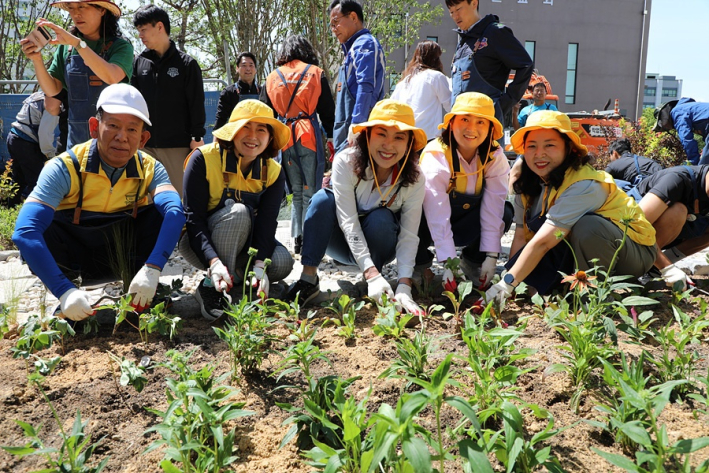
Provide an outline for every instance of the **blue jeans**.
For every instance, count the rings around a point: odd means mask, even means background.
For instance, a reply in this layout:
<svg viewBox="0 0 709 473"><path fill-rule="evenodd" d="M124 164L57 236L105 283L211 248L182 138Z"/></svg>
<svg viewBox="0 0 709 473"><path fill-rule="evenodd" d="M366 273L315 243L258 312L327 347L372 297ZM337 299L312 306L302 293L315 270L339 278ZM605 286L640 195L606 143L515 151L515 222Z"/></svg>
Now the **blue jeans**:
<svg viewBox="0 0 709 473"><path fill-rule="evenodd" d="M358 265L352 253L337 220L335 198L331 190L321 189L313 197L307 211L304 225L302 255L301 261L304 266L317 267L325 254L341 263L349 265ZM387 208L378 208L359 218L370 255L377 269L381 271L384 265L394 260L396 256L396 249L400 224L396 215Z"/></svg>
<svg viewBox="0 0 709 473"><path fill-rule="evenodd" d="M285 171L293 196L292 202L291 237L297 237L302 235L305 216L311 200L316 190L316 175L317 153L303 146L299 143L295 143L295 145L282 153L282 165ZM294 159L296 152L296 146L302 169L302 175L300 168ZM303 175L306 179L303 183Z"/></svg>

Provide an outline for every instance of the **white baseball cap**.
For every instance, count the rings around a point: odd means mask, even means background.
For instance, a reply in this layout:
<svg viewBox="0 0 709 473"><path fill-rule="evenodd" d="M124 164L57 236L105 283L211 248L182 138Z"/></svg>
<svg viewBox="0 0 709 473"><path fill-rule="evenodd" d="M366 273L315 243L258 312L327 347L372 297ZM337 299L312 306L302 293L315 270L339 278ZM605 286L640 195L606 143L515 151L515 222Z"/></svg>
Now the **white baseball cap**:
<svg viewBox="0 0 709 473"><path fill-rule="evenodd" d="M139 118L144 121L147 125L151 126L147 104L140 92L134 87L125 83L111 84L103 90L100 95L97 102L97 109L102 108L105 112L113 114L129 114Z"/></svg>

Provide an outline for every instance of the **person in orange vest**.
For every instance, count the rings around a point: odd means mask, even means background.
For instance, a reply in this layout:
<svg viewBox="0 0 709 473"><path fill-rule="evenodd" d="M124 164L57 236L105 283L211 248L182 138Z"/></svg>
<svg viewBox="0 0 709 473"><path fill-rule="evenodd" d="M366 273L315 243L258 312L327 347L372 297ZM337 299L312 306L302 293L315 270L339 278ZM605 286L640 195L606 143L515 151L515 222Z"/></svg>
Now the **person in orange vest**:
<svg viewBox="0 0 709 473"><path fill-rule="evenodd" d="M325 167L326 155L330 157L332 146L332 133L334 122L335 105L324 71L318 67L318 60L314 49L308 40L300 35L293 35L287 38L276 61L278 68L269 74L261 94L261 99L275 110L279 119L291 128L291 139L283 150L282 161L289 189L293 193L292 208L291 233L295 240L295 253L299 255L302 245L302 230L306 212L312 197L321 187ZM327 151L325 148L320 121L327 137Z"/></svg>

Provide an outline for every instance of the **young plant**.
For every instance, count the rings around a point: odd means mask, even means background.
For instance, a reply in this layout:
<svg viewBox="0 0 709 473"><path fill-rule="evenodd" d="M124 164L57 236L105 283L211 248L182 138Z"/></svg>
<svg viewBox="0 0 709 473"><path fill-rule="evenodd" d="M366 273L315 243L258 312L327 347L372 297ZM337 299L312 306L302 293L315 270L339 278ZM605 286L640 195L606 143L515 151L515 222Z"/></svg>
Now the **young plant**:
<svg viewBox="0 0 709 473"><path fill-rule="evenodd" d="M386 296L383 296L383 303L378 306L379 317L375 320L375 324L372 329L375 334L387 338L400 339L404 334L408 323L414 317L411 315L399 313L395 305L386 299Z"/></svg>
<svg viewBox="0 0 709 473"><path fill-rule="evenodd" d="M593 370L601 365L601 360L609 359L617 354L617 347L611 342L607 340L607 327L599 324L592 318L588 318L583 314L578 314L576 321L563 318L553 327L564 339L569 345L560 345L556 347L565 360L563 364L558 363L552 364L545 369L545 375L561 372L565 372L569 375L574 391L570 400L570 407L578 412L581 395L589 381Z"/></svg>
<svg viewBox="0 0 709 473"><path fill-rule="evenodd" d="M312 380L311 366L314 362L319 360L331 365L330 361L326 355L320 351L320 349L315 343L315 337L316 333L314 332L311 337L307 339L290 346L286 351L286 355L276 368L273 375L278 375L276 379L278 382L284 376L298 371L302 372L307 381Z"/></svg>
<svg viewBox="0 0 709 473"><path fill-rule="evenodd" d="M171 315L166 311L165 302L160 302L148 311L140 314L139 319L139 331L146 344L148 343L148 334L156 332L164 336L168 336L171 341L173 337L181 328L182 324L182 319L177 316Z"/></svg>
<svg viewBox="0 0 709 473"><path fill-rule="evenodd" d="M459 333L463 327L464 321L464 316L467 311L462 311L462 304L464 300L472 291L473 287L471 281L464 281L457 285L457 295L450 290L446 290L442 293L451 301L453 308L453 313L451 314L446 313L443 317L448 318L453 317L456 322L456 333ZM454 289L453 287L448 289Z"/></svg>
<svg viewBox="0 0 709 473"><path fill-rule="evenodd" d="M270 351L268 347L276 338L268 333L274 321L273 317L264 317L265 307L257 301L250 301L245 295L237 305L232 305L225 312L227 319L223 328L213 327L217 337L229 345L232 370L232 380L237 377L239 366L243 373L251 373L258 369Z"/></svg>
<svg viewBox="0 0 709 473"><path fill-rule="evenodd" d="M235 388L220 384L230 373L215 378L214 373L215 367L208 365L199 370L195 370L189 366L188 361L193 352L186 355L171 350L166 354L169 361L161 365L170 369L178 378L166 378L168 388L166 392L168 407L166 411L147 409L162 419L161 423L148 429L145 433L156 432L162 437L149 445L144 454L166 445L165 458L160 464L165 473L219 472L238 459L234 453L235 427L225 433L225 423L238 418L255 414L242 408L246 403L231 400L239 393ZM177 467L174 463L181 463L181 468Z"/></svg>
<svg viewBox="0 0 709 473"><path fill-rule="evenodd" d="M120 358L116 355L110 352L108 352L110 364L113 373L113 362L117 363L119 367L121 375L120 378L120 386L133 386L137 392L141 392L147 383L147 378L145 375L145 368L141 365L136 365L134 361L126 359L124 356ZM115 371L114 373L114 380L115 378Z"/></svg>
<svg viewBox="0 0 709 473"><path fill-rule="evenodd" d="M29 316L27 321L22 326L19 332L19 337L14 347L10 348L14 358L23 358L27 360L32 354L50 347L56 342L60 342L64 353L64 337L67 335L74 336L75 332L65 319L61 319L53 315L48 315L42 316L34 314Z"/></svg>
<svg viewBox="0 0 709 473"><path fill-rule="evenodd" d="M340 328L337 334L348 340L353 340L356 336L356 329L355 324L356 312L360 310L365 305L364 301L357 302L344 293L343 295L329 303L323 303L323 307L335 313L338 318L330 318L324 323L332 323Z"/></svg>
<svg viewBox="0 0 709 473"><path fill-rule="evenodd" d="M45 446L44 442L39 436L39 429L23 421L15 420L24 432L25 436L29 441L23 446L18 447L2 446L8 453L21 457L29 455L40 455L44 457L46 469L39 471L46 472L99 473L106 467L109 459L105 458L97 465L92 467L88 465L90 458L103 438L89 446L90 438L84 431L88 421L82 423L80 411L78 411L70 433L65 432L64 423L60 420L52 403L42 388L40 382L41 376L30 376L30 382L34 382L48 404L51 410L59 430L59 434L62 442L59 448Z"/></svg>
<svg viewBox="0 0 709 473"><path fill-rule="evenodd" d="M388 378L413 378L428 381L430 380L430 373L428 368L429 362L429 357L436 351L438 340L427 335L424 329L415 333L413 340L411 340L406 337L401 337L395 341L399 357L394 359L389 367L379 375L379 379ZM405 387L408 387L413 383L409 382Z"/></svg>

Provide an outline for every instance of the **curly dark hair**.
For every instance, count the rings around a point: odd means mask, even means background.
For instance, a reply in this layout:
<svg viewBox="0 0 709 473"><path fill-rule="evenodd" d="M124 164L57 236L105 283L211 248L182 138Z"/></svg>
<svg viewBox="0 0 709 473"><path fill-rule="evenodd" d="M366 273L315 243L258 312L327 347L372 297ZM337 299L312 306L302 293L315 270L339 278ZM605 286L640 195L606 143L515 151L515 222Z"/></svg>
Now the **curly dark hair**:
<svg viewBox="0 0 709 473"><path fill-rule="evenodd" d="M359 179L366 180L366 170L370 165L369 153L367 137L372 128L367 128L365 131L359 134L355 141L354 166L354 173ZM400 182L404 187L414 184L419 178L419 170L417 164L419 160L420 152L413 150L412 146L406 164L400 173ZM409 131L409 140L414 140L413 133ZM402 159L403 161L406 157L405 155Z"/></svg>
<svg viewBox="0 0 709 473"><path fill-rule="evenodd" d="M277 156L281 148L276 148L274 140L270 140L268 147L264 151L259 157L268 159L269 158L273 158ZM220 147L229 151L234 151L234 145L233 141L228 141L217 138ZM270 125L266 125L271 137L275 136L274 135L273 127Z"/></svg>
<svg viewBox="0 0 709 473"><path fill-rule="evenodd" d="M281 66L294 60L299 60L307 64L311 64L317 66L319 65L317 55L311 43L306 38L301 35L290 35L285 41L276 60L276 66Z"/></svg>
<svg viewBox="0 0 709 473"><path fill-rule="evenodd" d="M450 127L455 119L455 116L449 123L447 127L443 129L441 134L438 139L444 144L449 147L451 147L453 154L457 149L457 143ZM494 127L490 120L489 127L487 136L478 147L478 150L485 150L489 149L488 155L496 151L499 147L492 138ZM487 156L483 156L483 154L479 153L480 160L483 164L487 158Z"/></svg>
<svg viewBox="0 0 709 473"><path fill-rule="evenodd" d="M426 69L432 69L443 73L443 66L440 58L442 51L438 43L434 41L423 41L418 43L412 59L402 73L402 81L408 80L418 73Z"/></svg>
<svg viewBox="0 0 709 473"><path fill-rule="evenodd" d="M97 5L89 4L89 6L105 11L104 15L102 16L101 23L99 27L99 34L102 39L114 38L119 38L123 37L119 24L118 17L114 16L111 12ZM69 31L73 36L78 36L80 32L76 26L72 25Z"/></svg>
<svg viewBox="0 0 709 473"><path fill-rule="evenodd" d="M566 158L558 167L549 173L546 183L554 188L558 188L563 182L566 171L570 168L577 170L590 161L591 155L581 155L567 135L554 130L561 136L564 141L566 150ZM516 194L522 194L531 199L539 195L541 191L543 180L535 173L531 170L523 158L521 176L513 183L513 188ZM527 133L523 138L526 144Z"/></svg>

